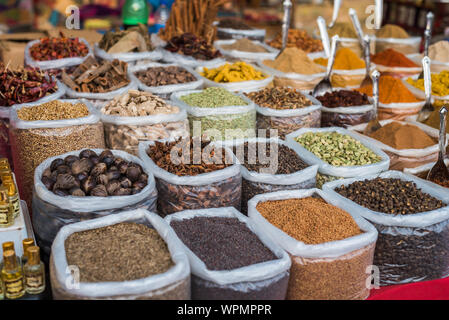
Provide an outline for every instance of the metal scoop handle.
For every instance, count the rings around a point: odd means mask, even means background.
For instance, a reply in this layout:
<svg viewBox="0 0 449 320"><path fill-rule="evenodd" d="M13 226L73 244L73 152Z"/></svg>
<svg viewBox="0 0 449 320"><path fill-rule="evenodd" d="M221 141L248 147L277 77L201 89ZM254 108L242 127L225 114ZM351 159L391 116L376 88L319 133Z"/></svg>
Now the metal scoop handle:
<svg viewBox="0 0 449 320"><path fill-rule="evenodd" d="M374 112L377 119L377 115L379 103L379 79L380 75L379 71L375 70L372 74L373 86L373 102Z"/></svg>
<svg viewBox="0 0 449 320"><path fill-rule="evenodd" d="M332 19L332 20L328 27L331 28L334 26L336 21L338 17L339 11L341 6L342 0L334 0L333 12Z"/></svg>
<svg viewBox="0 0 449 320"><path fill-rule="evenodd" d="M317 19L317 23L319 28L320 34L322 41L323 47L327 58L331 57L330 56L330 45L329 36L327 30L325 21L323 17L319 16Z"/></svg>
<svg viewBox="0 0 449 320"><path fill-rule="evenodd" d="M439 141L439 155L443 160L445 155L446 137L446 120L447 112L448 112L445 106L441 108L440 113L440 122Z"/></svg>
<svg viewBox="0 0 449 320"><path fill-rule="evenodd" d="M376 30L380 29L382 24L383 10L383 0L375 0L375 28Z"/></svg>
<svg viewBox="0 0 449 320"><path fill-rule="evenodd" d="M338 44L339 40L339 36L337 35L336 35L332 37L332 43L330 57L328 60L327 68L326 73L326 78L329 78L332 71L332 70L335 60L337 49Z"/></svg>
<svg viewBox="0 0 449 320"><path fill-rule="evenodd" d="M352 8L349 9L349 14L354 27L360 43L363 49L364 43L364 34L358 17L356 11Z"/></svg>
<svg viewBox="0 0 449 320"><path fill-rule="evenodd" d="M430 103L431 99L431 88L432 86L430 68L430 58L426 55L422 60L423 71L424 77L424 85L425 93L426 103Z"/></svg>
<svg viewBox="0 0 449 320"><path fill-rule="evenodd" d="M288 33L290 27L291 19L291 12L292 4L291 0L286 0L283 2L284 12L282 28L282 47L281 51L283 51L287 45Z"/></svg>

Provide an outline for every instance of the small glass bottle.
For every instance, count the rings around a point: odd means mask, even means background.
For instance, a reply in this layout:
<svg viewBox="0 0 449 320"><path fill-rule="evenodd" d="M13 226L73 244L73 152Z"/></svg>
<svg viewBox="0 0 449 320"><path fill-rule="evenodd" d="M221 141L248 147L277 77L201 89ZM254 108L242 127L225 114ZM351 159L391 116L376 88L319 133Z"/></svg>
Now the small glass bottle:
<svg viewBox="0 0 449 320"><path fill-rule="evenodd" d="M26 292L30 294L37 294L42 293L45 289L45 267L43 263L40 259L40 248L36 246L32 246L27 249L27 262L24 266L23 269L25 280L25 284Z"/></svg>
<svg viewBox="0 0 449 320"><path fill-rule="evenodd" d="M4 287L3 282L0 276L0 300L3 300L4 298Z"/></svg>
<svg viewBox="0 0 449 320"><path fill-rule="evenodd" d="M0 227L4 228L9 227L14 224L14 216L13 207L9 205L11 204L9 202L8 191L4 186L0 186Z"/></svg>
<svg viewBox="0 0 449 320"><path fill-rule="evenodd" d="M3 181L3 185L8 191L8 197L9 203L12 208L14 219L18 218L18 217L20 213L20 202L19 195L17 191L17 189L13 181Z"/></svg>
<svg viewBox="0 0 449 320"><path fill-rule="evenodd" d="M8 158L0 158L0 165L8 165L9 167L9 163Z"/></svg>
<svg viewBox="0 0 449 320"><path fill-rule="evenodd" d="M27 238L22 241L23 250L23 254L21 260L23 266L25 265L28 259L27 250L30 247L35 245L34 240L31 238Z"/></svg>
<svg viewBox="0 0 449 320"><path fill-rule="evenodd" d="M1 273L1 277L5 287L5 297L9 299L16 299L22 297L25 293L25 289L24 285L22 269L17 263L17 258L13 250L8 250L3 253L3 261L4 259L3 267Z"/></svg>

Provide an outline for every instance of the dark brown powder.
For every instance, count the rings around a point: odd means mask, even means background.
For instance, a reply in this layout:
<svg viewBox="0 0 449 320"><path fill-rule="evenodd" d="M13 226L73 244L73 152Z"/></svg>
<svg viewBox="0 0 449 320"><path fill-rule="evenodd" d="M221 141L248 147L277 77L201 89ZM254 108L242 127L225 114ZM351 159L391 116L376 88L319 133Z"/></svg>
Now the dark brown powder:
<svg viewBox="0 0 449 320"><path fill-rule="evenodd" d="M87 282L126 281L140 279L165 272L174 265L166 244L157 231L144 225L135 223L120 223L114 225L75 233L69 236L65 242L66 255L68 265L78 266L80 271L80 282Z"/></svg>

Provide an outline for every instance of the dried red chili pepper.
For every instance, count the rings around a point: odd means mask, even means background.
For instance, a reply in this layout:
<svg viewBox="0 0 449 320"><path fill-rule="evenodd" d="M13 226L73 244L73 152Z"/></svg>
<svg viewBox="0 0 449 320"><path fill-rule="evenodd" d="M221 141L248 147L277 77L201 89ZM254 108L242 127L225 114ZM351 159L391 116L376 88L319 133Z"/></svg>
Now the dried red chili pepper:
<svg viewBox="0 0 449 320"><path fill-rule="evenodd" d="M39 61L57 60L58 59L74 57L85 57L88 53L88 49L85 43L81 41L77 38L66 38L61 33L61 37L57 38L43 38L37 43L33 45L30 49L30 54L33 59Z"/></svg>

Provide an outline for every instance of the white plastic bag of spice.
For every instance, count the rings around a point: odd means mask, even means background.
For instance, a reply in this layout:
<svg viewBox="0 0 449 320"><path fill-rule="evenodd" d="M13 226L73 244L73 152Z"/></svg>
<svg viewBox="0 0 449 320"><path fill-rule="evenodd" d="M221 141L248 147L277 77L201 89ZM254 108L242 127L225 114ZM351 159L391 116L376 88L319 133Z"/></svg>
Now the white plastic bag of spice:
<svg viewBox="0 0 449 320"><path fill-rule="evenodd" d="M419 53L420 49L421 41L422 41L421 37L397 38L384 38L374 37L375 47L375 53L381 52L391 48L402 53L406 55L411 54Z"/></svg>
<svg viewBox="0 0 449 320"><path fill-rule="evenodd" d="M363 216L375 226L379 233L374 259L374 263L380 270L380 285L390 285L444 278L449 276L449 205L449 189L445 188L426 180L397 171L388 171L383 173L362 175L357 177L328 183L323 186L323 190L329 193L349 212ZM415 183L419 190L443 202L447 206L434 210L425 212L409 214L391 214L374 211L358 204L344 197L334 190L342 186L347 186L356 181L371 180L377 178L392 178Z"/></svg>
<svg viewBox="0 0 449 320"><path fill-rule="evenodd" d="M68 87L67 87L66 91L66 95L71 98L76 99L80 99L82 98L92 100L111 100L116 97L116 96L121 95L129 91L130 90L135 90L138 88L138 84L135 82L131 80L128 85L125 86L113 91L98 93L78 92Z"/></svg>
<svg viewBox="0 0 449 320"><path fill-rule="evenodd" d="M54 60L38 61L33 59L30 54L30 48L41 41L40 39L34 40L28 42L25 48L25 65L29 66L43 70L54 69L60 69L80 65L86 60L89 55L93 55L92 49L89 43L83 38L78 39L85 44L88 49L88 54L83 57L75 57L58 59Z"/></svg>
<svg viewBox="0 0 449 320"><path fill-rule="evenodd" d="M391 67L377 64L373 63L373 68L374 68L379 71L383 75L387 75L399 78L409 77L414 75L419 76L422 70L422 67L420 67L421 63L416 67Z"/></svg>
<svg viewBox="0 0 449 320"><path fill-rule="evenodd" d="M363 124L347 128L353 131L362 136L375 146L383 150L390 158L390 170L397 170L401 171L405 168L410 168L420 166L431 161L436 161L438 157L439 145L438 147L439 130L433 128L422 123L416 122L404 122L392 120L383 120L379 123L384 126L390 123L395 122L405 125L412 125L417 127L434 139L435 144L426 148L420 149L396 149L387 145L376 139L363 135L363 132L367 124ZM446 146L449 144L446 140ZM449 135L447 135L447 139L449 139Z"/></svg>
<svg viewBox="0 0 449 320"><path fill-rule="evenodd" d="M422 90L414 86L407 82L407 79L411 77L403 77L402 82L407 88L416 98L420 99L425 100L425 94L424 90ZM445 101L449 101L449 95L443 96L439 96L432 94L432 102L433 102L441 100ZM418 76L417 75L410 78L414 79L412 80L417 80Z"/></svg>
<svg viewBox="0 0 449 320"><path fill-rule="evenodd" d="M181 176L171 173L160 167L148 156L147 151L149 147L155 145L155 141L146 141L139 144L139 157L145 165L154 175L156 179L156 185L158 192L158 213L163 216L179 211L190 209L211 208L233 206L240 209L242 177L240 171L240 165L232 155L232 151L226 148L223 149L217 146L213 149L217 152L225 152L226 160L231 165L223 169L191 176ZM160 142L170 142L175 140L160 140Z"/></svg>
<svg viewBox="0 0 449 320"><path fill-rule="evenodd" d="M430 171L436 163L437 162L431 162L420 166L412 168L404 168L403 171L404 173L417 176L418 177L423 179L427 179L427 176ZM444 162L446 166L449 166L449 159L445 159Z"/></svg>
<svg viewBox="0 0 449 320"><path fill-rule="evenodd" d="M188 90L194 90L202 87L203 81L199 75L191 68L174 63L169 64L153 63L147 63L149 64L140 65L132 67L128 71L129 78L137 84L139 89L148 92L161 96L167 97L174 92ZM169 66L176 66L184 69L193 75L196 79L196 81L185 83L167 85L163 85L154 87L146 86L135 74L140 71L144 71L156 67L167 67Z"/></svg>
<svg viewBox="0 0 449 320"><path fill-rule="evenodd" d="M168 63L177 63L181 65L190 67L195 68L201 66L205 66L207 67L215 65L219 63L223 63L225 62L224 58L216 58L209 60L200 60L193 57L182 54L176 53L171 52L162 48L158 49L160 50L163 56L162 60Z"/></svg>
<svg viewBox="0 0 449 320"><path fill-rule="evenodd" d="M235 138L243 138L255 135L256 123L256 105L247 97L240 93L233 93L247 103L247 105L235 106L229 106L213 108L205 108L190 105L181 100L181 96L186 96L193 93L199 93L203 90L188 90L184 91L175 92L171 95L170 99L175 105L179 106L187 111L191 131L191 135L200 135L205 134L210 138L214 140L227 140Z"/></svg>
<svg viewBox="0 0 449 320"><path fill-rule="evenodd" d="M288 86L300 90L311 90L324 78L326 69L324 67L322 72L314 74L302 74L291 72L286 73L273 68L269 67L262 62L264 61L258 61L257 63L261 68L261 69L274 77L273 82L274 86L280 87L284 87Z"/></svg>
<svg viewBox="0 0 449 320"><path fill-rule="evenodd" d="M417 115L424 105L426 101L418 101L420 102L406 103L388 103L390 104L379 103L378 114L379 120L388 120L388 119L401 121L411 116Z"/></svg>
<svg viewBox="0 0 449 320"><path fill-rule="evenodd" d="M104 60L112 60L116 59L127 62L127 63L147 59L154 61L158 61L158 60L162 59L162 53L156 49L152 51L138 52L112 53L114 54L108 53L104 50L99 47L98 43L95 43L94 50L95 56Z"/></svg>
<svg viewBox="0 0 449 320"><path fill-rule="evenodd" d="M91 220L80 222L65 226L60 230L52 246L50 265L50 277L54 299L59 300L148 300L185 300L190 299L190 265L182 247L176 239L176 235L172 229L162 218L151 212L141 209L122 212ZM74 233L91 230L126 222L142 224L155 229L166 243L174 265L165 272L140 279L115 282L96 282L92 283L78 282L78 286L73 285L76 280L71 273L66 273L69 268L66 255L65 242L68 237Z"/></svg>
<svg viewBox="0 0 449 320"><path fill-rule="evenodd" d="M390 161L388 155L370 141L356 133L339 127L332 127L328 128L302 128L286 136L287 145L301 155L306 162L312 164L318 164L319 166L318 172L325 175L336 177L355 177L364 174L369 174L376 173L388 170ZM379 162L367 165L347 166L334 166L322 160L302 146L299 142L295 141L295 138L309 132L317 133L322 132L335 132L344 135L348 135L361 143L381 158Z"/></svg>
<svg viewBox="0 0 449 320"><path fill-rule="evenodd" d="M246 61L269 60L274 60L280 51L264 43L258 41L254 41L255 44L265 48L268 52L252 52L242 51L234 49L231 50L223 49L222 45L232 45L238 40L235 39L231 40L218 40L214 42L214 46L223 54L232 58L237 59L242 59Z"/></svg>
<svg viewBox="0 0 449 320"><path fill-rule="evenodd" d="M150 169L138 158L123 151L116 150L112 150L113 154L127 161L131 161L141 165L143 170L148 176L148 185L135 195L99 197L93 196L78 197L72 196L60 196L47 189L41 180L44 170L49 167L52 161L56 159L63 159L69 155L79 155L82 150L78 150L49 158L42 162L36 169L34 173L34 187L32 207L33 209L33 225L36 237L39 242L39 246L47 253L49 253L51 245L59 230L64 226L73 223L93 219L104 216L115 214L121 211L142 208L152 211L156 211L156 206L157 192L154 177ZM105 149L93 149L98 155Z"/></svg>
<svg viewBox="0 0 449 320"><path fill-rule="evenodd" d="M329 108L322 105L321 114L321 127L332 127L334 126L347 128L354 125L365 124L372 120L375 116L374 111L374 106L371 104L367 105L347 107L343 107Z"/></svg>
<svg viewBox="0 0 449 320"><path fill-rule="evenodd" d="M262 107L256 104L257 118L257 129L267 129L265 130L273 129L277 130L280 137L283 138L288 134L301 128L314 127L320 127L322 112L322 105L317 99L307 94L303 93L306 98L312 102L312 105L306 107L294 109L277 109Z"/></svg>
<svg viewBox="0 0 449 320"><path fill-rule="evenodd" d="M188 137L190 134L186 110L179 108L179 112L172 114L161 114L145 116L131 117L127 117L115 115L107 115L101 112L101 120L103 124L105 132L105 140L107 148L114 149L123 150L137 156L138 154L138 146L140 141L152 141L164 139L169 139L181 137Z"/></svg>
<svg viewBox="0 0 449 320"><path fill-rule="evenodd" d="M205 263L180 240L178 236L175 237L181 244L189 260L192 272L192 299L199 300L206 299L229 300L281 300L285 299L291 263L289 256L286 252L266 235L264 231L259 228L252 221L232 207L225 207L223 208L192 210L188 210L169 215L165 219L169 226L172 221L179 221L191 219L197 217L218 217L235 218L244 223L277 258L277 259L230 270L212 270L208 269Z"/></svg>
<svg viewBox="0 0 449 320"><path fill-rule="evenodd" d="M220 39L236 39L247 38L251 40L259 41L263 42L265 38L266 34L266 30L264 29L253 29L245 30L229 28L225 28L217 27L217 37Z"/></svg>
<svg viewBox="0 0 449 320"><path fill-rule="evenodd" d="M247 92L252 91L263 88L270 84L273 80L273 76L267 72L251 64L248 65L252 66L256 71L260 71L265 74L266 78L261 80L256 80L242 81L221 83L213 81L201 75L204 69L204 66L201 66L194 70L199 74L199 75L204 82L204 87L221 87L234 92L240 91L241 92ZM213 65L207 66L208 69L212 69L217 68L225 64L233 64L228 62L218 63Z"/></svg>
<svg viewBox="0 0 449 320"><path fill-rule="evenodd" d="M363 233L345 239L317 244L307 244L290 236L282 230L274 226L261 215L257 209L257 204L269 201L318 197L328 203L346 211L346 207L340 203L329 193L316 189L307 190L295 190L281 191L258 195L249 201L249 217L261 231L289 253L292 261L287 299L296 300L323 300L336 299L340 300L355 299L365 299L369 296L370 288L366 285L371 283L371 273L369 269L373 264L373 255L377 237L377 231L373 226L356 213L348 212L352 217Z"/></svg>
<svg viewBox="0 0 449 320"><path fill-rule="evenodd" d="M17 112L21 109L41 105L41 101L28 104L17 105L11 110L10 121L10 136L15 172L21 197L25 200L31 209L31 204L34 181L34 172L37 166L43 161L49 157L58 155L72 150L76 150L82 148L105 148L104 131L98 111L87 101L83 100L67 100L58 100L64 103L67 102L72 104L81 103L85 104L89 112L87 116L78 118L61 120L35 121L26 121L19 119Z"/></svg>
<svg viewBox="0 0 449 320"><path fill-rule="evenodd" d="M254 171L250 171L243 165L241 165L242 180L242 213L247 214L248 202L252 197L258 194L284 190L301 189L307 189L314 188L316 183L316 176L319 165L310 165L306 168L290 174L273 174ZM267 149L269 145L273 153L278 152L279 145L287 146L286 142L277 138L250 138L248 139L240 139L229 141L217 142L218 145L223 145L229 148L236 148L234 155L238 158L240 163L244 162L244 152L243 143L254 144L259 143L264 144ZM247 154L249 161L255 161L256 157L261 162L266 161L272 166L271 160L277 166L281 165L278 161L278 156L270 154L269 159L260 158L254 148L254 154ZM298 157L302 159L301 155L297 153Z"/></svg>

